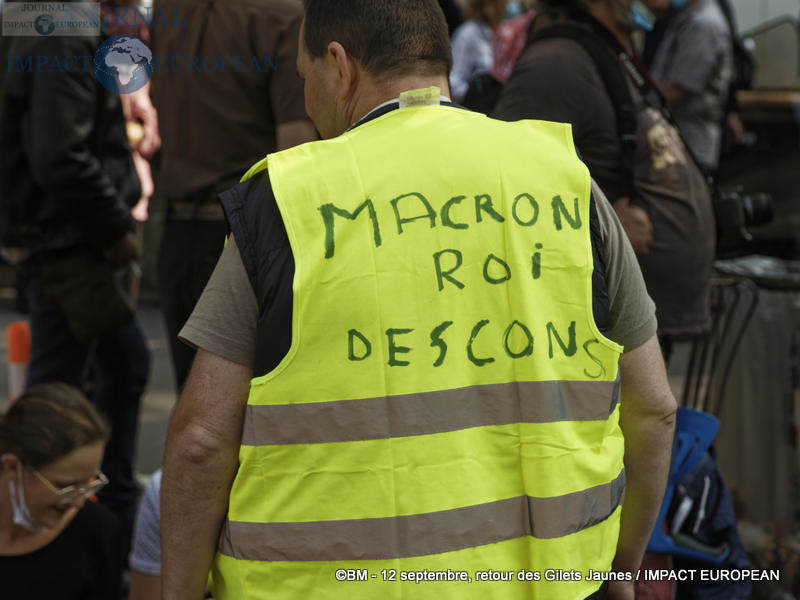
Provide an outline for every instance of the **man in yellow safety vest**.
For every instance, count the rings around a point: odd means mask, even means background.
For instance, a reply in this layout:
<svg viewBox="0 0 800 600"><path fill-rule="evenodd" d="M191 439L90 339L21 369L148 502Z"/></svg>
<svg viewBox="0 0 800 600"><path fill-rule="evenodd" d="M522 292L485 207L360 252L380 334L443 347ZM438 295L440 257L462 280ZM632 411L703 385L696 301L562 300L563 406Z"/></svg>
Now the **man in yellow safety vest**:
<svg viewBox="0 0 800 600"><path fill-rule="evenodd" d="M211 572L211 590L216 599L375 598L632 599L635 574L659 508L668 470L675 407L656 339L654 313L632 251L612 210L575 152L569 125L529 121L503 123L450 104L446 79L451 60L445 20L435 0L306 0L297 67L305 82L306 108L324 140L270 155L250 169L240 184L220 196L233 234L201 299L180 336L200 349L170 425L162 485L164 599L199 599Z"/></svg>

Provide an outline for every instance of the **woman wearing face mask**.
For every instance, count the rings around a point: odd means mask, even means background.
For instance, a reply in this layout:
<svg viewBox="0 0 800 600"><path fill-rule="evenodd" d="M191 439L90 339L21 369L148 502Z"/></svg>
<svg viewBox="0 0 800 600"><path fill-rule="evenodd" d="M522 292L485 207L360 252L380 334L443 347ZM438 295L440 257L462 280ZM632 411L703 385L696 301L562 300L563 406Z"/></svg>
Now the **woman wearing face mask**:
<svg viewBox="0 0 800 600"><path fill-rule="evenodd" d="M78 390L64 384L47 384L32 388L11 406L0 422L0 579L1 597L30 600L118 600L120 596L121 566L118 520L107 508L94 502L86 502L108 481L99 469L108 432L107 427L91 405Z"/></svg>

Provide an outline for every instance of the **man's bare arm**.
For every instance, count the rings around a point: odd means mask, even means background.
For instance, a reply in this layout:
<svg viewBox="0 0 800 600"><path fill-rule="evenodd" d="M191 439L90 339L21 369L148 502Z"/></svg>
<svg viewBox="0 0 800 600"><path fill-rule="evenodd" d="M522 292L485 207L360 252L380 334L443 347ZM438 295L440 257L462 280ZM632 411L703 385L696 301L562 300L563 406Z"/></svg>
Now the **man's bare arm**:
<svg viewBox="0 0 800 600"><path fill-rule="evenodd" d="M620 362L622 403L620 409L620 423L625 439L626 492L621 518L621 529L614 565L614 571L636 572L640 565L663 498L669 469L675 420L676 402L670 389L657 337L653 337L641 346L621 356ZM615 587L629 586L609 586L609 598L633 598L631 585L629 594L615 594Z"/></svg>
<svg viewBox="0 0 800 600"><path fill-rule="evenodd" d="M162 600L200 600L204 595L207 578L217 545L218 535L227 510L230 489L237 468L242 424L253 370L199 349L184 390L179 400L169 426L163 471L161 499L162 547Z"/></svg>

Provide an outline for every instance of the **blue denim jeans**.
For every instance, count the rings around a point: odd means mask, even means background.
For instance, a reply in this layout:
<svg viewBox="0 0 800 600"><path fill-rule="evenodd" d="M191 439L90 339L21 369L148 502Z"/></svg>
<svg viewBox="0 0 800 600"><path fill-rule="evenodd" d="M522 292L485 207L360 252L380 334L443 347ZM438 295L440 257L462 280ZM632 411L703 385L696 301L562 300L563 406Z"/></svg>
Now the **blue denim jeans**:
<svg viewBox="0 0 800 600"><path fill-rule="evenodd" d="M29 367L27 386L57 381L67 383L85 391L96 407L110 425L111 433L105 452L101 468L109 479L109 485L100 492L100 500L115 512L125 526L133 526L138 490L133 474L141 397L145 390L149 373L150 357L143 334L135 318L119 328L110 331L86 343L78 342L70 331L63 311L43 290L42 279L37 265L30 263L24 266L32 334L31 361Z"/></svg>

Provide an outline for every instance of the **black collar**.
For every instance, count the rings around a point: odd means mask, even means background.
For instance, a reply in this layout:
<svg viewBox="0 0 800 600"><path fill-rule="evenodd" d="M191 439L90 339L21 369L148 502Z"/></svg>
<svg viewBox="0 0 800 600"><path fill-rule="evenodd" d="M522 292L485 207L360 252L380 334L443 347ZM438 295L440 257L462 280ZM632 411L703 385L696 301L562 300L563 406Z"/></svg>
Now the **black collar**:
<svg viewBox="0 0 800 600"><path fill-rule="evenodd" d="M399 101L395 101L372 110L363 117L348 129L347 131L354 129L370 121L399 108ZM445 106L458 106L450 101L440 101L440 105Z"/></svg>

